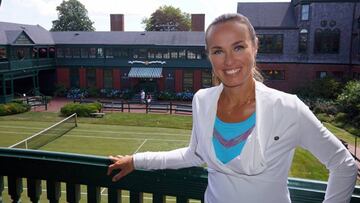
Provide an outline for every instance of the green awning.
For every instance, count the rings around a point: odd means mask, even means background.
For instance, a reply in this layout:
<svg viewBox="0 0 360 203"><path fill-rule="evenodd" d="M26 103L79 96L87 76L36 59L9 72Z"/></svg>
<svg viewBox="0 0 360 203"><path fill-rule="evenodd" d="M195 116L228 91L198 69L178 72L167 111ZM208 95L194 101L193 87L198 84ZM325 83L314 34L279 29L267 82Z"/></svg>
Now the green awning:
<svg viewBox="0 0 360 203"><path fill-rule="evenodd" d="M162 76L162 68L156 68L150 67L152 68L146 67L132 67L129 72L128 77L131 78L161 78Z"/></svg>

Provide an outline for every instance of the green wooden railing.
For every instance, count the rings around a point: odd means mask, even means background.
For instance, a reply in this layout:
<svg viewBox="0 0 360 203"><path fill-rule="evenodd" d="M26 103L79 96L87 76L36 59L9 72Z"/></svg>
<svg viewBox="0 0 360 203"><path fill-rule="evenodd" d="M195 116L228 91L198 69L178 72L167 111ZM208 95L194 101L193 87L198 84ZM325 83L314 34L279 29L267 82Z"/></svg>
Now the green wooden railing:
<svg viewBox="0 0 360 203"><path fill-rule="evenodd" d="M79 202L81 195L79 187L83 185L87 187L87 200L91 203L97 203L101 201L101 193L100 188L108 188L107 202L121 202L121 190L125 190L130 191L130 203L138 203L143 202L143 193L152 193L152 202L159 203L167 202L165 196L176 196L176 202L184 203L192 199L203 201L203 195L207 185L207 174L204 168L193 168L178 170L136 171L123 178L121 181L115 183L111 181L111 177L106 175L107 167L111 161L105 157L31 150L0 148L0 194L4 193L4 177L7 177L7 191L13 202L19 202L23 189L22 179L27 179L27 194L32 202L38 202L42 192L42 181L46 181L46 196L49 202L59 202L61 191L60 183L66 183L66 201L71 203L75 202ZM299 179L289 179L289 186L291 197L293 203L312 203L319 202L323 199L326 183L322 182ZM351 202L360 202L360 188L356 187ZM0 203L2 199L0 195Z"/></svg>

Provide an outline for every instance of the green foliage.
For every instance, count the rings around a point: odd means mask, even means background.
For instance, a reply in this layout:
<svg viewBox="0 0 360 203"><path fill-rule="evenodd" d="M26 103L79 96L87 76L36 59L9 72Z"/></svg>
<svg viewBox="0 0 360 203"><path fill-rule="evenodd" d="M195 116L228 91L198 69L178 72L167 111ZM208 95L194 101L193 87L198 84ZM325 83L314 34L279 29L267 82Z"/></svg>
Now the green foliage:
<svg viewBox="0 0 360 203"><path fill-rule="evenodd" d="M338 103L339 107L342 112L346 113L347 121L355 126L359 128L360 126L360 81L349 81L346 85L342 92L338 97L336 101Z"/></svg>
<svg viewBox="0 0 360 203"><path fill-rule="evenodd" d="M320 98L330 100L336 99L339 94L340 93L343 86L341 82L338 81L332 77L328 76L330 77L323 77L325 78L315 80L304 86L296 90L295 92L299 97L304 98L316 99Z"/></svg>
<svg viewBox="0 0 360 203"><path fill-rule="evenodd" d="M158 94L158 100L174 100L176 97L176 93L171 91L160 91Z"/></svg>
<svg viewBox="0 0 360 203"><path fill-rule="evenodd" d="M58 13L58 19L53 21L52 20L53 25L51 31L94 31L95 29L93 26L93 22L89 19L87 10L84 5L77 0L71 0L65 1L63 0L62 2L56 9Z"/></svg>
<svg viewBox="0 0 360 203"><path fill-rule="evenodd" d="M60 97L66 96L67 92L67 90L65 86L61 84L56 84L55 86L55 90L54 94L55 98L57 96L62 96Z"/></svg>
<svg viewBox="0 0 360 203"><path fill-rule="evenodd" d="M19 101L15 101L17 102L13 102L5 104L0 104L0 116L3 116L15 114L22 113L30 110L30 106Z"/></svg>
<svg viewBox="0 0 360 203"><path fill-rule="evenodd" d="M91 87L87 89L88 96L91 97L99 97L100 93L98 89L95 87Z"/></svg>
<svg viewBox="0 0 360 203"><path fill-rule="evenodd" d="M97 103L89 103L85 104L75 103L71 103L67 104L63 107L62 107L60 111L62 116L66 116L66 117L71 115L76 112L79 117L90 117L91 113L95 113L100 111L102 107L102 105L101 104L96 102Z"/></svg>
<svg viewBox="0 0 360 203"><path fill-rule="evenodd" d="M176 8L172 6L165 6L167 5L160 7L153 13L152 13L150 18L145 18L142 22L145 26L145 30L148 31L189 31L191 27L191 23L190 14L183 12L178 8Z"/></svg>

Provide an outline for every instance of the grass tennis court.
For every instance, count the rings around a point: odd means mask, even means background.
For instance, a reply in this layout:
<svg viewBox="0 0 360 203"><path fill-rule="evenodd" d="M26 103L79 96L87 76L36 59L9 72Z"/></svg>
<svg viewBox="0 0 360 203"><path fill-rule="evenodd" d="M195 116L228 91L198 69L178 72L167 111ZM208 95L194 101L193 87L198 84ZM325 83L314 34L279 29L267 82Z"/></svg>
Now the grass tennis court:
<svg viewBox="0 0 360 203"><path fill-rule="evenodd" d="M40 148L42 150L76 153L98 155L104 156L120 154L131 154L136 152L169 150L187 146L190 139L192 120L191 116L177 115L173 115L126 113L107 113L104 118L78 118L78 126L63 136ZM10 116L0 117L0 147L7 147L24 139L46 128L63 119L57 113L39 112L26 112L28 113ZM290 172L290 176L295 177L319 180L327 180L328 172L307 150L297 149L295 155L292 167ZM85 202L86 197L83 197L81 202ZM102 194L106 196L106 189ZM41 196L46 199L46 194ZM27 193L24 189L23 195ZM82 190L86 194L86 189ZM150 195L149 202L152 199ZM106 201L107 197L103 197ZM125 198L128 195L124 194Z"/></svg>

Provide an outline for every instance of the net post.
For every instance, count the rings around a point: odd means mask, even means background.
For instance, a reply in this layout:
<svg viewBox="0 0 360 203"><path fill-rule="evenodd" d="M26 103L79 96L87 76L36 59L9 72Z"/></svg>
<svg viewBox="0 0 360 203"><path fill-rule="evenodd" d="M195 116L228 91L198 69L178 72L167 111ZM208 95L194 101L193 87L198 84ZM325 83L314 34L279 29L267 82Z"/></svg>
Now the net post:
<svg viewBox="0 0 360 203"><path fill-rule="evenodd" d="M28 144L26 139L25 142L25 149L28 149Z"/></svg>
<svg viewBox="0 0 360 203"><path fill-rule="evenodd" d="M77 120L77 114L75 112L75 127L78 127Z"/></svg>

